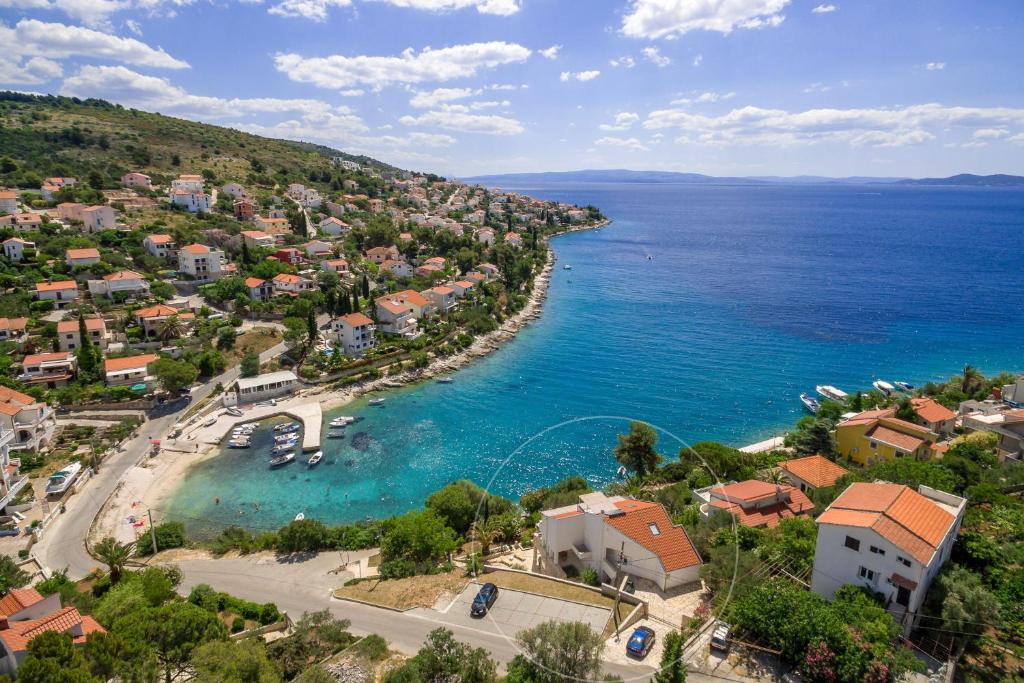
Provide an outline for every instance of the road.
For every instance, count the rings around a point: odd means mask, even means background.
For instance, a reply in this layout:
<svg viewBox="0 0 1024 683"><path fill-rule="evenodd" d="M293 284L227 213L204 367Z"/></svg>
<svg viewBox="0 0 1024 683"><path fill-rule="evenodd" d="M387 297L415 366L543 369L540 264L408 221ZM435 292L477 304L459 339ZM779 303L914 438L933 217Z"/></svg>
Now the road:
<svg viewBox="0 0 1024 683"><path fill-rule="evenodd" d="M239 376L240 368L236 366L213 378L193 391L191 403L176 403L167 413L153 415L159 408L151 412L151 416L139 429L138 435L126 442L118 452L104 461L98 471L82 491L71 497L66 505L67 511L51 524L41 541L33 546L32 553L44 567L55 570L67 567L70 578L82 578L96 567L98 563L86 552L85 541L92 523L105 502L113 493L126 472L148 452L151 439L164 438L167 433L189 407L209 396L220 382L225 387ZM286 345L281 343L259 354L262 361L267 361L285 352Z"/></svg>

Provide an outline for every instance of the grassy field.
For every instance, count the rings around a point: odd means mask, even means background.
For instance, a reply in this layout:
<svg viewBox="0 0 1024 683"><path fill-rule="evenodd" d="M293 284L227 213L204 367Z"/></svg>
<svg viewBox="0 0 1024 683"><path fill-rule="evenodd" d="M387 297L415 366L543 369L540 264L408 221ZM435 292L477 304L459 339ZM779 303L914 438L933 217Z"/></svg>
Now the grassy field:
<svg viewBox="0 0 1024 683"><path fill-rule="evenodd" d="M233 367L241 362L242 358L249 352L260 353L267 350L282 341L281 333L265 328L255 328L238 337L233 348L223 352L227 367Z"/></svg>
<svg viewBox="0 0 1024 683"><path fill-rule="evenodd" d="M339 588L335 591L334 596L341 599L349 598L396 609L409 609L415 607L432 607L443 594L455 595L462 590L469 581L461 568L449 573L424 576L419 576L383 581L370 580Z"/></svg>

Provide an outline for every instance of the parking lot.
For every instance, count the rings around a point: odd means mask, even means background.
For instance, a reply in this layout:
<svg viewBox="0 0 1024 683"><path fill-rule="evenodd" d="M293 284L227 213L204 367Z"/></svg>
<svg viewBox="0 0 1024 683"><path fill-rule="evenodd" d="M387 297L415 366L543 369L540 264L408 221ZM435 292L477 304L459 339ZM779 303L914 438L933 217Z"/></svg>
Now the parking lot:
<svg viewBox="0 0 1024 683"><path fill-rule="evenodd" d="M426 615L449 623L494 631L511 637L520 631L550 620L584 622L600 634L603 630L611 614L607 609L509 589L500 589L498 599L484 618L474 618L470 616L470 607L481 585L472 581L444 610L422 610Z"/></svg>

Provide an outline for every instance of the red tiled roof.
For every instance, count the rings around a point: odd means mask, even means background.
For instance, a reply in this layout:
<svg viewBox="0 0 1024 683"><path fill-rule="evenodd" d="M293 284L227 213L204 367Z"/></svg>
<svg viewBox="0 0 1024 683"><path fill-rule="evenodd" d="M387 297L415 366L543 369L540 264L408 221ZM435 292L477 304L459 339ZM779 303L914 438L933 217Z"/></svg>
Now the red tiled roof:
<svg viewBox="0 0 1024 683"><path fill-rule="evenodd" d="M129 357L108 359L104 360L104 368L106 372L140 368L146 367L150 363L160 358L155 354L144 354Z"/></svg>
<svg viewBox="0 0 1024 683"><path fill-rule="evenodd" d="M429 301L419 293L413 290L403 290L403 291L395 293L395 297L415 306L420 307L431 305Z"/></svg>
<svg viewBox="0 0 1024 683"><path fill-rule="evenodd" d="M910 401L916 413L922 420L932 423L947 421L955 418L955 413L933 399L927 398L915 398Z"/></svg>
<svg viewBox="0 0 1024 683"><path fill-rule="evenodd" d="M644 501L624 500L614 503L624 514L605 517L605 523L656 555L667 572L698 565L702 562L683 528L673 524L667 513L661 505ZM657 536L651 528L652 523L658 531Z"/></svg>
<svg viewBox="0 0 1024 683"><path fill-rule="evenodd" d="M28 320L27 318L0 318L0 330L15 331L22 331L26 328Z"/></svg>
<svg viewBox="0 0 1024 683"><path fill-rule="evenodd" d="M256 288L266 283L261 279L253 277L247 277L244 282L247 287L252 288Z"/></svg>
<svg viewBox="0 0 1024 683"><path fill-rule="evenodd" d="M745 526L774 528L784 519L798 516L813 511L814 505L802 491L793 486L772 484L750 480L736 484L712 488L712 498L709 505L734 515L737 521ZM779 495L779 501L772 503L758 506L753 503Z"/></svg>
<svg viewBox="0 0 1024 683"><path fill-rule="evenodd" d="M100 252L95 248L82 248L78 249L68 249L65 256L69 259L96 258L100 258Z"/></svg>
<svg viewBox="0 0 1024 683"><path fill-rule="evenodd" d="M408 312L408 308L404 305L393 299L390 299L386 297L382 297L376 301L377 305L394 314L398 315L403 314Z"/></svg>
<svg viewBox="0 0 1024 683"><path fill-rule="evenodd" d="M158 244L164 244L169 243L173 241L171 235L161 234L152 234L147 236L151 243Z"/></svg>
<svg viewBox="0 0 1024 683"><path fill-rule="evenodd" d="M104 276L103 280L112 281L139 280L143 280L143 276L133 271L125 270L124 271L120 271Z"/></svg>
<svg viewBox="0 0 1024 683"><path fill-rule="evenodd" d="M167 317L180 314L179 310L164 304L157 304L152 306L139 309L135 311L135 317L140 318Z"/></svg>
<svg viewBox="0 0 1024 683"><path fill-rule="evenodd" d="M920 447L924 442L922 439L902 433L881 424L879 424L866 432L865 436L871 439L908 451L913 451Z"/></svg>
<svg viewBox="0 0 1024 683"><path fill-rule="evenodd" d="M360 327L360 326L373 324L373 320L361 313L353 313L340 317L339 320L343 321L350 326L355 327Z"/></svg>
<svg viewBox="0 0 1024 683"><path fill-rule="evenodd" d="M24 357L23 362L25 366L38 364L46 362L63 360L64 361L71 360L72 356L69 352L51 352L49 353L44 353L28 355Z"/></svg>
<svg viewBox="0 0 1024 683"><path fill-rule="evenodd" d="M74 281L58 281L54 282L44 282L36 283L36 288L37 292L60 291L70 289L77 289L77 283Z"/></svg>
<svg viewBox="0 0 1024 683"><path fill-rule="evenodd" d="M302 281L302 278L296 275L292 274L284 273L280 273L273 278L273 282L280 283L296 284Z"/></svg>
<svg viewBox="0 0 1024 683"><path fill-rule="evenodd" d="M10 622L7 629L0 630L0 637L11 652L21 652L26 650L29 642L34 638L44 632L55 631L59 633L64 633L76 627L81 627L82 636L74 636L75 644L85 643L85 637L94 632L104 632L103 628L92 617L83 617L75 607L65 607L42 618L24 621Z"/></svg>
<svg viewBox="0 0 1024 683"><path fill-rule="evenodd" d="M832 485L841 477L849 471L834 462L820 455L811 455L806 457L780 462L778 467L789 472L814 488L827 487Z"/></svg>
<svg viewBox="0 0 1024 683"><path fill-rule="evenodd" d="M0 616L8 617L20 611L25 608L42 601L44 598L35 588L26 588L22 589L12 589L0 599Z"/></svg>
<svg viewBox="0 0 1024 683"><path fill-rule="evenodd" d="M61 321L57 323L57 333L62 334L73 332L77 332L79 328L79 321L76 319L72 320ZM84 320L87 331L95 331L105 329L105 323L103 319L99 317L91 317Z"/></svg>
<svg viewBox="0 0 1024 683"><path fill-rule="evenodd" d="M210 248L205 245L199 244L191 244L182 248L182 251L189 253L198 254L205 254L210 253Z"/></svg>

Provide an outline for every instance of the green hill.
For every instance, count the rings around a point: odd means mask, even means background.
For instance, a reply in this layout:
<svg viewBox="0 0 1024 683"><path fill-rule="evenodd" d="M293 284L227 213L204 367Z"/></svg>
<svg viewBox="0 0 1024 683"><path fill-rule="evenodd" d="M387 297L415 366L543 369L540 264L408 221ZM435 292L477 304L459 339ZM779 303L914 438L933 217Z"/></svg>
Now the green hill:
<svg viewBox="0 0 1024 683"><path fill-rule="evenodd" d="M37 189L44 176L72 176L84 178L95 171L111 182L130 170L149 174L157 183L181 173L210 169L220 178L270 185L280 182L328 183L331 179L331 157L341 157L384 172L398 169L368 157L350 155L325 146L267 138L227 128L126 108L101 100L0 92L0 184Z"/></svg>

